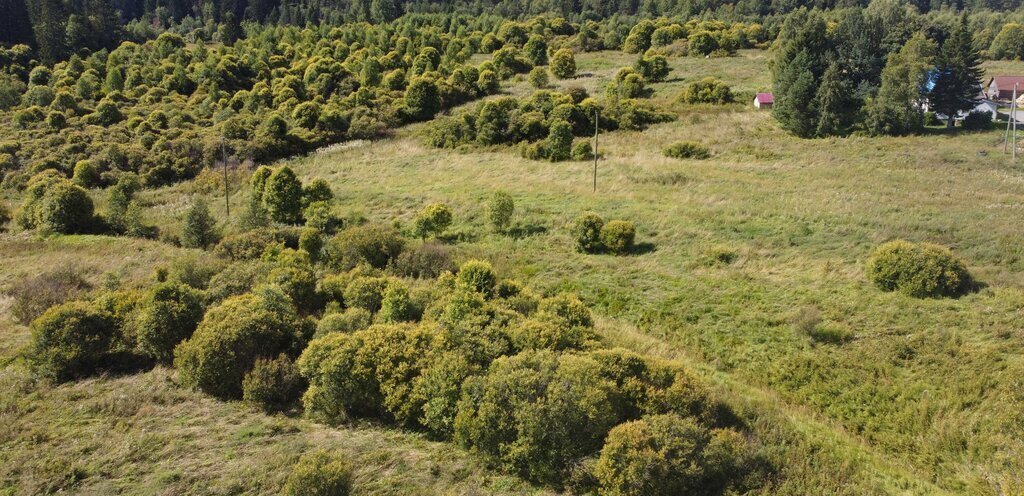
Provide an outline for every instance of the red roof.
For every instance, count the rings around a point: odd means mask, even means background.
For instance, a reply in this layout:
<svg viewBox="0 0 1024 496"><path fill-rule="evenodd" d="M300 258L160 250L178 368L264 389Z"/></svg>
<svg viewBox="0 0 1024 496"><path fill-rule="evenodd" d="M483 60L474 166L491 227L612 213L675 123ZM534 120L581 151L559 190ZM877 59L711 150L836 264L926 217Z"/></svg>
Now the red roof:
<svg viewBox="0 0 1024 496"><path fill-rule="evenodd" d="M1001 91L1012 91L1015 85L1019 85L1024 90L1024 76L995 76L990 81L988 85L990 87L993 81Z"/></svg>
<svg viewBox="0 0 1024 496"><path fill-rule="evenodd" d="M773 93L757 93L755 98L758 103L763 104L773 104Z"/></svg>

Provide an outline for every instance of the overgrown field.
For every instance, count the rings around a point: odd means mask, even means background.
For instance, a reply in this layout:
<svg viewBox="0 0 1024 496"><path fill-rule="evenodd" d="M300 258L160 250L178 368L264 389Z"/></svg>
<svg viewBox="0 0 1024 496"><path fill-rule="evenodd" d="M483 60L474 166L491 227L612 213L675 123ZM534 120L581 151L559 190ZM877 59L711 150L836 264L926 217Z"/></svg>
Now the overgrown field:
<svg viewBox="0 0 1024 496"><path fill-rule="evenodd" d="M400 129L394 137L377 142L355 142L287 161L304 178L327 178L346 217L409 223L423 205L442 201L454 210L454 223L446 238L461 259L488 258L500 274L547 292L574 291L600 315L596 329L610 343L689 362L745 420L780 470L762 492L777 494L1017 494L1024 490L1024 243L1019 217L1024 207L1024 170L1002 153L1002 131L881 138L796 139L783 133L768 113L752 110L746 97L771 85L765 51L741 51L737 58L672 58L668 82L653 84L653 101L679 117L643 131L617 131L600 135L597 191L592 191L593 162L552 163L528 160L506 147L439 150L424 145L425 124ZM275 492L298 453L311 445L342 449L356 462L358 493L432 493L483 494L542 491L487 470L475 456L412 434L370 426L328 428L284 416L268 417L240 404L221 402L173 387L169 369L37 389L14 356L28 341L27 329L6 318L0 325L0 424L14 426L0 435L0 488L18 495L65 488L79 492ZM6 234L0 246L0 284L5 288L22 275L69 263L87 270L97 285L111 274L129 282L149 279L154 264L187 252L155 241L86 236L42 239ZM963 258L983 287L957 299L918 299L878 290L865 278L864 263L874 246L894 238L943 244ZM574 218L586 210L636 223L638 248L628 257L576 253L568 230ZM142 193L150 223L175 226L187 206L182 193L207 195L216 214L224 219L223 200L193 182ZM582 86L595 95L632 56L602 52L577 55L580 78L556 84ZM684 105L675 100L686 82L717 76L742 95L743 102L722 106ZM483 206L497 190L509 192L517 204L512 237L492 233ZM677 141L703 142L713 153L706 161L665 158L661 149ZM231 216L236 219L248 193L236 183ZM522 97L531 91L522 77L505 90ZM1024 64L1001 62L997 70L1024 70Z"/></svg>

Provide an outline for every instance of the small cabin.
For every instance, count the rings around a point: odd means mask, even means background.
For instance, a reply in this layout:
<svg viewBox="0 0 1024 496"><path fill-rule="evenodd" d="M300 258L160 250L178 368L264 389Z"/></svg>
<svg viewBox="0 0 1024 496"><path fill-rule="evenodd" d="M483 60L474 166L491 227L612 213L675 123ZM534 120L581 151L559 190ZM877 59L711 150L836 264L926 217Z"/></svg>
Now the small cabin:
<svg viewBox="0 0 1024 496"><path fill-rule="evenodd" d="M772 107L774 99L772 93L768 92L762 93L757 93L753 101L754 107L760 109L769 109Z"/></svg>
<svg viewBox="0 0 1024 496"><path fill-rule="evenodd" d="M984 91L987 98L991 100L1008 102L1013 99L1015 85L1017 88L1018 96L1024 92L1024 76L996 76L989 79Z"/></svg>

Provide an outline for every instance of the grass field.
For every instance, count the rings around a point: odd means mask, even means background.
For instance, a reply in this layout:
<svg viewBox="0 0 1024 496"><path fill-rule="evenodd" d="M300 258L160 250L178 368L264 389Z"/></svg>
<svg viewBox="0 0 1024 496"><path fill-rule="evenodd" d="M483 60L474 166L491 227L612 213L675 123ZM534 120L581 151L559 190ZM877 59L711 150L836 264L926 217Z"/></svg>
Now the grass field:
<svg viewBox="0 0 1024 496"><path fill-rule="evenodd" d="M548 163L525 160L509 149L454 151L430 149L421 140L422 125L409 127L382 142L352 144L288 161L301 176L327 178L345 215L406 222L427 202L444 201L456 212L452 238L460 258L487 257L501 273L543 290L575 290L600 315L599 330L608 342L688 361L736 406L780 467L776 482L763 492L778 494L1024 494L1024 233L1018 224L1024 207L1024 170L1002 154L1002 132L942 134L936 131L919 137L800 140L782 133L769 113L756 111L745 102L722 107L684 106L674 100L685 83L713 74L745 94L770 87L766 52L750 51L728 59L673 59L670 81L655 85L655 100L678 114L678 119L643 131L602 134L596 192L592 191L592 162ZM493 475L466 453L407 434L364 426L333 430L285 417L270 417L174 388L168 370L35 390L13 356L28 339L26 328L3 321L0 350L8 363L0 374L0 422L16 427L0 438L0 485L19 495L66 486L80 492L273 492L298 454L309 446L339 447L357 459L360 493L490 493L531 491L513 478ZM155 263L184 253L161 243L92 237L39 240L9 234L0 245L0 285L43 267L75 261L99 281L110 271L131 282L148 278ZM942 243L964 258L984 288L960 299L924 300L878 291L864 277L863 264L873 246L893 238ZM585 209L636 222L643 251L627 258L574 253L567 226ZM486 225L482 205L496 189L513 194L523 237L496 236ZM581 84L593 94L631 57L600 52L577 57L582 79L557 85ZM184 185L145 193L153 223L174 224L194 186ZM700 141L711 147L714 156L704 161L666 159L661 148L680 140ZM1003 62L990 71L1024 71L1024 64ZM530 93L522 79L507 89L514 94Z"/></svg>

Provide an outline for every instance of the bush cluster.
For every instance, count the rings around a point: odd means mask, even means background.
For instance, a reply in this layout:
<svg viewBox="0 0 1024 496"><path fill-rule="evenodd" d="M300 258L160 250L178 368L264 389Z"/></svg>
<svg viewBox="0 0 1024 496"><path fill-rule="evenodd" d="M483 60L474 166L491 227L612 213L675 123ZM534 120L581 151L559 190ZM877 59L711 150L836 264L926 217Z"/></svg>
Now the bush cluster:
<svg viewBox="0 0 1024 496"><path fill-rule="evenodd" d="M696 142L687 141L674 143L663 150L665 156L672 158L683 159L705 159L711 156L710 149L706 146Z"/></svg>
<svg viewBox="0 0 1024 496"><path fill-rule="evenodd" d="M578 251L585 253L599 253L604 251L617 255L629 254L634 248L636 230L634 224L628 221L620 220L613 220L606 223L603 218L593 212L585 212L575 219L571 230L575 241L575 246Z"/></svg>

